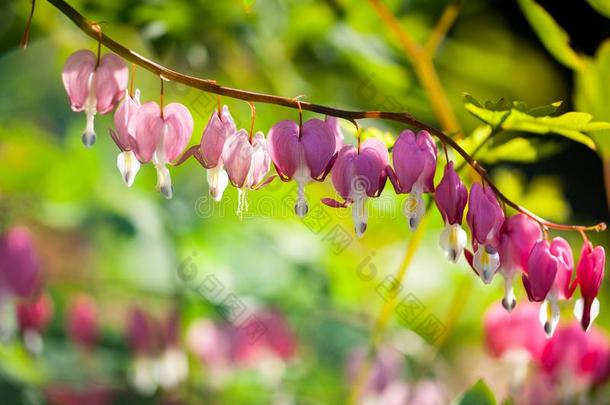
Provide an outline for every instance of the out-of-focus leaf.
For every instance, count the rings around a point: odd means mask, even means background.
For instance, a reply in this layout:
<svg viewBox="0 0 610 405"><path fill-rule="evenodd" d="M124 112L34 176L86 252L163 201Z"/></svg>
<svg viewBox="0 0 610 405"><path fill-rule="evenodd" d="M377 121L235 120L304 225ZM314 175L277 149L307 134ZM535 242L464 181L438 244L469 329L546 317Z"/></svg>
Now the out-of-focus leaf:
<svg viewBox="0 0 610 405"><path fill-rule="evenodd" d="M495 163L501 161L524 162L535 162L546 156L551 155L560 149L555 143L545 142L540 142L536 140L521 138L523 137L516 137L508 141L497 146L493 146L481 152L478 159L487 163Z"/></svg>
<svg viewBox="0 0 610 405"><path fill-rule="evenodd" d="M486 103L486 108L480 107L480 102L472 103L473 97L464 97L465 108L475 116L495 129L500 129L506 131L520 131L539 134L558 134L583 144L594 150L596 149L594 141L584 132L605 130L610 129L610 122L591 122L593 115L583 112L568 112L557 116L541 115L545 111L552 111L558 107L558 103L528 110L526 105L519 102L507 103L503 101L496 103ZM532 110L535 115L531 114Z"/></svg>
<svg viewBox="0 0 610 405"><path fill-rule="evenodd" d="M598 12L609 18L610 18L610 0L587 0L588 3Z"/></svg>
<svg viewBox="0 0 610 405"><path fill-rule="evenodd" d="M387 131L383 131L374 127L370 127L365 129L361 129L361 139L362 141L373 138L377 139L383 142L386 147L391 148L395 142L395 138L392 133Z"/></svg>
<svg viewBox="0 0 610 405"><path fill-rule="evenodd" d="M493 394L489 387L480 379L478 381L460 396L453 401L453 405L494 405L497 403Z"/></svg>
<svg viewBox="0 0 610 405"><path fill-rule="evenodd" d="M603 120L610 120L610 40L606 40L600 47L597 52L594 60L587 60L586 67L582 72L578 72L576 76L575 95L575 104L577 109L590 112L596 119ZM605 129L591 134L591 136L598 148L598 152L603 155L610 155L610 130Z"/></svg>
<svg viewBox="0 0 610 405"><path fill-rule="evenodd" d="M531 26L547 49L558 61L566 66L575 70L583 69L584 65L582 58L569 45L570 39L567 33L562 29L548 12L541 6L532 0L518 0L520 7Z"/></svg>

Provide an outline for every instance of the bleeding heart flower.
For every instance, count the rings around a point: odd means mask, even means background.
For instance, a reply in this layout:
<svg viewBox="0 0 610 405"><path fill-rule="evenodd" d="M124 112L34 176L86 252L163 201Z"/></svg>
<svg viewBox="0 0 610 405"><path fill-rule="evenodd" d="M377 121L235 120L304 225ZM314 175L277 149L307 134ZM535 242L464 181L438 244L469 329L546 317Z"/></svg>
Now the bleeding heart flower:
<svg viewBox="0 0 610 405"><path fill-rule="evenodd" d="M139 107L129 121L128 132L136 137L127 137L139 161L145 163L152 161L157 171L157 189L168 199L172 197L173 191L170 174L166 164L176 159L184 149L191 138L193 127L193 119L188 109L180 103L172 103L165 106L162 113L157 102L148 102Z"/></svg>
<svg viewBox="0 0 610 405"><path fill-rule="evenodd" d="M336 190L345 201L342 203L330 198L321 199L323 203L334 208L346 207L353 204L352 211L356 234L361 238L367 226L367 214L366 203L367 197L378 197L384 188L386 180L386 170L389 160L387 149L381 141L371 138L361 143L359 152L354 146L346 145L340 150L332 171L332 181Z"/></svg>
<svg viewBox="0 0 610 405"><path fill-rule="evenodd" d="M582 297L576 301L574 309L574 314L582 326L583 330L588 330L599 313L599 302L597 298L601 283L604 277L605 257L605 251L603 247L599 246L593 248L590 242L586 241L583 245L577 267L577 275L572 288L573 290L578 283Z"/></svg>
<svg viewBox="0 0 610 405"><path fill-rule="evenodd" d="M525 303L512 312L507 312L498 305L494 305L486 314L484 323L485 339L486 346L493 356L498 357L504 357L518 362L531 359L540 360L547 340L544 333L538 326L539 310L538 305L531 303Z"/></svg>
<svg viewBox="0 0 610 405"><path fill-rule="evenodd" d="M30 297L38 290L40 283L40 268L38 259L30 233L25 227L16 227L11 229L0 237L0 290L7 289L8 294L24 298Z"/></svg>
<svg viewBox="0 0 610 405"><path fill-rule="evenodd" d="M207 170L207 179L209 186L209 192L215 201L220 201L225 190L229 183L229 179L224 167L223 156L223 151L227 140L237 132L236 126L227 106L225 104L221 111L214 111L204 131L199 145L192 148L192 152L197 159Z"/></svg>
<svg viewBox="0 0 610 405"><path fill-rule="evenodd" d="M323 181L333 164L336 154L337 134L336 127L318 119L312 119L305 122L300 129L298 123L288 120L280 121L271 128L268 135L269 149L269 154L278 174L283 181L295 180L298 185L298 194L295 206L295 213L302 218L308 211L308 207L304 191L305 185L311 181Z"/></svg>
<svg viewBox="0 0 610 405"><path fill-rule="evenodd" d="M468 198L468 191L453 167L453 161L449 161L444 170L444 174L436 189L435 196L435 202L442 216L445 223L445 228L441 234L440 245L444 251L449 260L456 263L461 255L467 243L467 237L466 233L461 226L463 216L463 212Z"/></svg>
<svg viewBox="0 0 610 405"><path fill-rule="evenodd" d="M121 58L113 54L105 54L98 62L95 54L88 50L79 50L72 54L65 63L62 74L62 80L70 101L72 110L79 112L84 110L87 118L86 128L82 136L82 141L86 147L90 147L95 143L94 118L96 113L105 114L112 111L121 98L127 86L128 80L128 69Z"/></svg>
<svg viewBox="0 0 610 405"><path fill-rule="evenodd" d="M262 185L263 179L269 170L270 166L270 158L268 153L265 139L262 132L257 132L253 137L251 142L245 129L241 129L227 140L222 156L229 179L234 186L238 188L238 203L237 214L241 217L248 208L246 193L246 189L256 189Z"/></svg>
<svg viewBox="0 0 610 405"><path fill-rule="evenodd" d="M552 240L551 244L544 240L537 241L529 255L526 271L522 276L524 285L530 301L545 301L540 308L539 320L548 336L552 336L559 321L560 314L558 299L568 299L571 295L570 284L573 267L572 251L568 243L563 238L557 237ZM551 315L549 319L549 303Z"/></svg>
<svg viewBox="0 0 610 405"><path fill-rule="evenodd" d="M116 132L110 127L109 131L112 139L121 151L117 157L117 165L122 178L127 186L131 187L140 168L140 164L131 146L135 140L134 128L129 125L130 121L133 116L141 106L140 99L140 93L137 88L133 99L127 91L122 103L117 109L114 116L114 120Z"/></svg>
<svg viewBox="0 0 610 405"><path fill-rule="evenodd" d="M91 297L84 295L78 295L71 300L69 306L67 320L67 333L72 341L87 351L92 350L96 344L98 339L98 324L97 320L98 314L97 306L95 302Z"/></svg>
<svg viewBox="0 0 610 405"><path fill-rule="evenodd" d="M516 303L513 287L513 279L517 272L526 272L528 259L534 244L542 238L542 233L540 225L522 213L519 213L510 217L505 220L501 230L499 256L500 256L500 263L499 272L504 277L505 285L505 292L502 304L507 311L511 311L515 307Z"/></svg>
<svg viewBox="0 0 610 405"><path fill-rule="evenodd" d="M504 213L498 202L497 198L491 187L482 187L479 183L474 183L470 191L467 218L468 223L472 234L474 255L473 262L473 267L485 284L489 284L500 265L500 257L498 251L499 245L500 231L504 221Z"/></svg>
<svg viewBox="0 0 610 405"><path fill-rule="evenodd" d="M335 137L335 153L338 153L340 149L344 146L344 137L339 121L337 117L327 115L325 118L325 123L330 127L331 131Z"/></svg>
<svg viewBox="0 0 610 405"><path fill-rule="evenodd" d="M422 193L434 191L433 181L437 162L437 150L436 145L429 132L424 130L420 131L416 134L410 130L405 130L400 135L393 146L392 157L394 169L388 171L388 175L397 193L411 193L410 197L406 200L403 211L408 220L410 229L415 231L425 211Z"/></svg>
<svg viewBox="0 0 610 405"><path fill-rule="evenodd" d="M595 329L586 334L575 322L560 327L552 338L548 340L543 353L541 364L542 372L552 378L556 384L561 384L563 393L570 392L576 393L587 389L593 384L603 383L610 374L610 346L608 342L608 337L599 330Z"/></svg>

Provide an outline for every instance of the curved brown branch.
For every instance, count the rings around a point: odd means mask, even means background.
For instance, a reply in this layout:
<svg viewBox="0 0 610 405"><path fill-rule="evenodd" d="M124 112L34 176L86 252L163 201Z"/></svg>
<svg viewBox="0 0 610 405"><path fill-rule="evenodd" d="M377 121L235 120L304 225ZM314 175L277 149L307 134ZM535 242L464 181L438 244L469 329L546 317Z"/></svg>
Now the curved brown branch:
<svg viewBox="0 0 610 405"><path fill-rule="evenodd" d="M536 215L512 201L502 194L487 175L485 169L474 159L453 139L438 129L418 120L406 112L368 111L350 111L302 101L292 98L254 92L222 86L215 81L191 76L172 70L146 58L127 48L95 29L95 24L87 19L63 0L46 0L70 19L86 34L125 59L149 71L166 79L208 92L250 102L257 102L282 106L295 109L301 109L345 119L353 122L358 119L384 119L402 123L428 131L440 140L451 147L470 165L507 205L528 216L541 225L550 229L577 231L602 231L607 228L604 222L591 226L559 224L548 221Z"/></svg>

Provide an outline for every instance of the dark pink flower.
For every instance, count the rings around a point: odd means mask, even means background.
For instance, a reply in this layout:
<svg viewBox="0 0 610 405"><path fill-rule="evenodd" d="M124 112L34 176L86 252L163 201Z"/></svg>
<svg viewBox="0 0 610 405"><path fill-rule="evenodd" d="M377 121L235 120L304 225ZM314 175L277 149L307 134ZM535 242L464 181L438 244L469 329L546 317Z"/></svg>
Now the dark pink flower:
<svg viewBox="0 0 610 405"><path fill-rule="evenodd" d="M468 196L468 191L453 167L453 161L450 161L445 167L444 174L436 189L435 196L435 202L442 216L445 223L445 227L441 235L440 244L448 258L454 263L459 259L467 243L467 236L465 232L461 227L462 219Z"/></svg>
<svg viewBox="0 0 610 405"><path fill-rule="evenodd" d="M598 384L607 379L610 371L610 347L607 336L600 331L594 329L586 334L575 322L565 326L560 326L552 338L548 340L543 352L541 364L543 372L551 377L558 384L563 384L565 388L580 390L588 387L592 384Z"/></svg>
<svg viewBox="0 0 610 405"><path fill-rule="evenodd" d="M392 152L393 169L388 169L388 175L397 193L411 193L410 197L405 201L404 212L409 221L410 230L416 229L425 210L422 193L434 191L433 181L437 162L437 150L436 145L429 132L424 130L420 131L416 134L410 130L405 130L400 135L394 145Z"/></svg>
<svg viewBox="0 0 610 405"><path fill-rule="evenodd" d="M157 189L168 199L172 197L173 190L169 171L165 164L174 160L183 152L191 137L194 125L192 116L186 107L178 103L171 103L163 108L163 115L157 102L148 102L139 107L129 121L128 131L136 137L128 137L134 152L140 162L145 163L152 161L157 171Z"/></svg>
<svg viewBox="0 0 610 405"><path fill-rule="evenodd" d="M323 181L333 164L333 160L336 155L336 131L325 122L318 119L312 119L305 122L300 129L296 122L288 120L280 121L271 128L268 135L268 146L269 154L278 174L283 181L295 180L298 185L298 196L295 205L295 213L301 217L307 213L308 207L304 190L305 185L313 180L318 181Z"/></svg>
<svg viewBox="0 0 610 405"><path fill-rule="evenodd" d="M16 227L11 229L0 237L0 290L6 288L10 294L26 298L31 296L38 290L40 283L40 270L39 261L29 231L23 227Z"/></svg>
<svg viewBox="0 0 610 405"><path fill-rule="evenodd" d="M528 354L529 358L536 360L540 359L547 340L544 333L539 326L539 309L538 305L531 303L524 303L511 312L507 312L500 305L495 305L486 313L484 322L485 340L486 345L491 354L496 357L509 356L513 353L518 357L520 356L516 352L524 352Z"/></svg>
<svg viewBox="0 0 610 405"><path fill-rule="evenodd" d="M550 244L545 240L540 240L533 247L529 257L526 269L522 276L525 289L531 301L545 301L540 309L540 320L548 336L552 336L559 321L560 311L558 304L558 299L569 299L572 293L570 284L573 267L572 251L568 243L563 238L557 237ZM549 305L551 314L550 321L548 317Z"/></svg>
<svg viewBox="0 0 610 405"><path fill-rule="evenodd" d="M24 334L28 331L32 331L40 334L45 330L53 315L53 303L50 297L46 294L40 294L37 298L20 301L17 305L16 312L20 332Z"/></svg>
<svg viewBox="0 0 610 405"><path fill-rule="evenodd" d="M126 335L127 341L132 351L138 355L146 354L152 352L155 347L155 340L157 333L155 329L154 321L150 318L146 312L139 308L133 308L130 313L126 329Z"/></svg>
<svg viewBox="0 0 610 405"><path fill-rule="evenodd" d="M70 338L73 342L87 351L91 351L97 343L98 337L98 312L96 303L91 297L84 295L79 295L72 298L69 305L67 319L67 332Z"/></svg>
<svg viewBox="0 0 610 405"><path fill-rule="evenodd" d="M474 183L471 188L469 198L469 206L467 216L467 221L472 233L474 255L473 260L473 267L477 273L486 284L490 283L500 265L500 259L498 251L500 239L500 231L504 221L504 213L498 202L495 192L488 186L483 188L479 183Z"/></svg>
<svg viewBox="0 0 610 405"><path fill-rule="evenodd" d="M117 157L117 166L126 185L129 187L133 184L136 175L140 168L140 164L131 146L135 141L134 127L129 125L131 119L141 106L140 101L140 91L136 90L133 99L126 90L124 99L117 109L114 115L114 121L116 132L111 128L109 129L111 137L121 151Z"/></svg>
<svg viewBox="0 0 610 405"><path fill-rule="evenodd" d="M354 146L346 145L340 150L332 171L332 181L336 190L345 201L342 203L330 198L322 199L323 204L333 207L346 207L353 204L352 211L356 234L362 237L367 225L367 216L366 201L368 197L376 197L380 195L386 182L386 167L388 167L388 153L384 144L379 140L372 138L361 143L359 152Z"/></svg>
<svg viewBox="0 0 610 405"><path fill-rule="evenodd" d="M504 278L505 284L505 293L502 302L503 306L509 311L513 309L516 304L513 288L513 279L516 273L526 271L528 258L535 243L542 238L542 232L540 226L534 221L522 213L519 213L510 217L505 220L501 230L499 254L500 258L500 264L499 271Z"/></svg>
<svg viewBox="0 0 610 405"><path fill-rule="evenodd" d="M257 132L253 137L251 142L248 134L243 128L226 140L222 157L228 177L232 184L238 188L239 199L237 213L241 217L248 208L246 197L246 191L249 189L256 189L262 185L264 177L268 172L270 167L270 159L265 139L262 132Z"/></svg>
<svg viewBox="0 0 610 405"><path fill-rule="evenodd" d="M96 54L88 50L79 50L71 55L65 63L62 74L62 80L70 101L72 111L85 111L87 118L87 125L82 137L84 145L90 148L95 142L94 117L96 113L105 114L112 111L123 95L128 83L128 69L121 58L113 54L106 54L100 60L98 66Z"/></svg>
<svg viewBox="0 0 610 405"><path fill-rule="evenodd" d="M599 313L599 302L597 296L604 276L605 258L605 251L603 247L599 246L594 248L590 242L586 241L583 245L580 258L577 267L577 274L574 286L578 284L581 294L581 298L577 300L574 310L575 315L581 324L583 329L587 330Z"/></svg>

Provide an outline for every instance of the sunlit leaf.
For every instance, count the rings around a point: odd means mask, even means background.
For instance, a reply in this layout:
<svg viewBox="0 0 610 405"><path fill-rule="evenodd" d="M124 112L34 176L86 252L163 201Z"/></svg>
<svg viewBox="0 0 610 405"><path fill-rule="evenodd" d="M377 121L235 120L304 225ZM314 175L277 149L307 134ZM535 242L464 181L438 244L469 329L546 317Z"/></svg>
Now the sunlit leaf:
<svg viewBox="0 0 610 405"><path fill-rule="evenodd" d="M566 66L575 70L579 70L583 68L583 60L570 46L570 39L567 33L558 25L550 14L541 6L532 0L518 0L520 7L531 26L549 52L560 62Z"/></svg>

